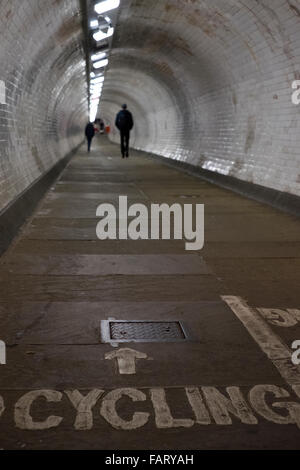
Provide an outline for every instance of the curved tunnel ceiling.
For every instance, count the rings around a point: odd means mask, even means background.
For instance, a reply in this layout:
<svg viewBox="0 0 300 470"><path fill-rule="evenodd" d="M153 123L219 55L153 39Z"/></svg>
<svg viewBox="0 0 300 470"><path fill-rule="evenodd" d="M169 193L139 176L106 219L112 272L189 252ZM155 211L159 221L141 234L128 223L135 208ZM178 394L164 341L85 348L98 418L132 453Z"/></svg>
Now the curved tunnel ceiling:
<svg viewBox="0 0 300 470"><path fill-rule="evenodd" d="M117 110L123 102L127 102L133 113L137 124L132 142L136 148L188 162L210 170L283 191L300 195L299 140L299 108L291 103L292 82L299 77L300 41L300 6L296 0L127 0L122 0L100 106L101 115L112 124ZM110 139L118 141L118 133L114 128Z"/></svg>
<svg viewBox="0 0 300 470"><path fill-rule="evenodd" d="M101 116L112 125L111 139L117 142L119 138L113 124L116 113L123 102L127 102L134 115L136 124L131 142L135 148L188 162L194 165L282 191L300 195L299 150L300 146L299 117L300 107L291 103L292 82L300 79L300 6L297 0L121 0L115 32L100 105ZM80 0L45 0L27 1L12 0L1 3L0 32L1 87L5 84L5 100L0 102L1 117L0 128L0 210L7 205L83 140L83 130L88 117L88 104L85 55L83 47L82 13Z"/></svg>

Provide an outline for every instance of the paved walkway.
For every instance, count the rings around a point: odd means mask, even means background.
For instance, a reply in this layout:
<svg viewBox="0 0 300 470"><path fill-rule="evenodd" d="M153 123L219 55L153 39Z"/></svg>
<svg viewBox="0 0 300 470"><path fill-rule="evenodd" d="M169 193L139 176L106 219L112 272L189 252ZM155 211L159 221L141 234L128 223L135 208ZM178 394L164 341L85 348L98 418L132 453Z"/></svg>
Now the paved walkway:
<svg viewBox="0 0 300 470"><path fill-rule="evenodd" d="M35 449L133 449L300 448L300 372L291 362L290 344L300 337L300 296L299 292L300 256L300 224L299 220L220 188L152 159L135 150L127 161L120 159L118 147L110 144L103 137L88 156L84 148L76 154L54 187L50 190L21 234L2 259L1 271L0 333L7 346L7 364L0 366L0 423L1 447ZM184 241L148 240L96 240L96 208L102 201L117 204L119 195L127 195L130 203L201 203L205 203L205 248L199 252L185 251ZM125 339L134 330L124 323L100 323L107 320L139 321L135 328L144 327L140 321L176 322L161 334L178 333L180 341L135 342L101 343L101 333L119 331ZM145 336L156 333L157 322L146 330Z"/></svg>

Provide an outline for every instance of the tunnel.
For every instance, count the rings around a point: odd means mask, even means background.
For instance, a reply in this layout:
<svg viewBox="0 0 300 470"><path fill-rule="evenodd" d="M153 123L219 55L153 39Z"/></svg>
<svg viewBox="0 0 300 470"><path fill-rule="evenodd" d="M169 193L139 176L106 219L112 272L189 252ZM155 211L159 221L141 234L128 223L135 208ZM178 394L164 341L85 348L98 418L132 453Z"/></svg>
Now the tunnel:
<svg viewBox="0 0 300 470"><path fill-rule="evenodd" d="M300 265L300 0L0 0L0 286L0 434L4 449L65 449L124 450L299 449L300 405L300 304L299 287ZM120 148L120 114L133 115L129 149ZM87 123L92 128L91 149L86 149ZM194 457L186 452L182 459Z"/></svg>

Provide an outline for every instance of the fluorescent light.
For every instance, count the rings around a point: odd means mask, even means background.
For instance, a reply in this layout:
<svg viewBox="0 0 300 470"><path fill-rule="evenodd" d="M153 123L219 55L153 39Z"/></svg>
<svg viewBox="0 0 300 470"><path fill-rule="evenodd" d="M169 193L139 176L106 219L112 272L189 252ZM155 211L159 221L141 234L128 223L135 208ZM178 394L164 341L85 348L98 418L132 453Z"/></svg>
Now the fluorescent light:
<svg viewBox="0 0 300 470"><path fill-rule="evenodd" d="M100 93L102 91L102 87L98 87L100 88L92 88L90 89L90 93L93 95Z"/></svg>
<svg viewBox="0 0 300 470"><path fill-rule="evenodd" d="M99 82L101 83L92 83L90 84L90 88L96 89L101 88L102 88L103 84L103 82Z"/></svg>
<svg viewBox="0 0 300 470"><path fill-rule="evenodd" d="M99 24L98 20L91 20L90 23L90 27L92 28L96 28L100 25Z"/></svg>
<svg viewBox="0 0 300 470"><path fill-rule="evenodd" d="M104 59L100 61L98 61L93 64L94 68L98 69L99 68L105 67L108 63L108 59Z"/></svg>
<svg viewBox="0 0 300 470"><path fill-rule="evenodd" d="M103 88L96 90L91 90L91 96L98 96L100 93L101 95L102 89Z"/></svg>
<svg viewBox="0 0 300 470"><path fill-rule="evenodd" d="M95 78L103 77L103 72L101 72L96 75L95 72L91 72L90 75L90 76L92 79Z"/></svg>
<svg viewBox="0 0 300 470"><path fill-rule="evenodd" d="M103 90L99 90L91 92L91 98L99 97L101 95L102 91Z"/></svg>
<svg viewBox="0 0 300 470"><path fill-rule="evenodd" d="M99 83L93 83L95 84L91 83L90 86L90 88L93 89L97 89L102 88L103 84L103 82Z"/></svg>
<svg viewBox="0 0 300 470"><path fill-rule="evenodd" d="M99 92L97 91L102 90L102 86L103 88L102 84L98 84L98 85L91 86L90 88L91 92Z"/></svg>
<svg viewBox="0 0 300 470"><path fill-rule="evenodd" d="M94 107L90 107L90 116L93 118L90 118L91 122L95 121L95 120L97 113L98 109L98 105Z"/></svg>
<svg viewBox="0 0 300 470"><path fill-rule="evenodd" d="M94 61L100 60L106 58L107 54L106 56L106 53L96 53L98 54L94 54L91 56L91 60Z"/></svg>
<svg viewBox="0 0 300 470"><path fill-rule="evenodd" d="M97 32L93 34L93 38L98 42L107 38L111 37L114 33L114 29L113 27L109 27L107 33L104 33L100 30Z"/></svg>
<svg viewBox="0 0 300 470"><path fill-rule="evenodd" d="M95 10L99 15L111 10L119 7L120 3L120 0L105 0L100 3L97 3L95 6Z"/></svg>
<svg viewBox="0 0 300 470"><path fill-rule="evenodd" d="M103 72L97 73L97 76L95 72L91 72L90 75L90 76L92 79L95 78L103 77L103 75L104 77Z"/></svg>
<svg viewBox="0 0 300 470"><path fill-rule="evenodd" d="M96 118L97 114L97 111L99 110L92 110L91 109L89 118L90 122L94 122Z"/></svg>
<svg viewBox="0 0 300 470"><path fill-rule="evenodd" d="M102 83L104 80L104 76L101 77L92 79L91 82L92 85Z"/></svg>

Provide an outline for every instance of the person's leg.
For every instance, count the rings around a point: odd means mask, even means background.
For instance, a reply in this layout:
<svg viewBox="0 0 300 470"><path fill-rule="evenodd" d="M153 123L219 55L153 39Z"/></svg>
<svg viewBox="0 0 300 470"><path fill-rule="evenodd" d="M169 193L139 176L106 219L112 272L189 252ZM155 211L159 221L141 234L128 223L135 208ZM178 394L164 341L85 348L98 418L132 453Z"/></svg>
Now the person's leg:
<svg viewBox="0 0 300 470"><path fill-rule="evenodd" d="M125 144L126 148L126 157L130 156L129 155L129 143L130 135L130 131L128 131L130 130L126 131L126 138L125 136L126 140Z"/></svg>
<svg viewBox="0 0 300 470"><path fill-rule="evenodd" d="M120 131L121 145L121 150L122 158L124 158L125 154L125 144L124 146L125 135L123 131Z"/></svg>
<svg viewBox="0 0 300 470"><path fill-rule="evenodd" d="M88 152L90 152L91 144L92 139L89 137L88 137L87 141L88 139Z"/></svg>

